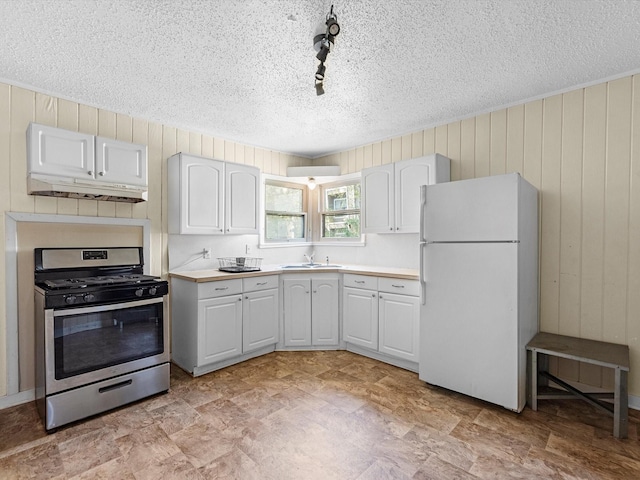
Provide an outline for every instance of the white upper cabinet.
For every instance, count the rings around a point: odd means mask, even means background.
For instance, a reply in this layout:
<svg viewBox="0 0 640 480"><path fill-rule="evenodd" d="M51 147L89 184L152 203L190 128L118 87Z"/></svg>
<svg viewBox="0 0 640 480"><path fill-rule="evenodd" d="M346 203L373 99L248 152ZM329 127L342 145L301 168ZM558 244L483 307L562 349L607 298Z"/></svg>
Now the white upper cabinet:
<svg viewBox="0 0 640 480"><path fill-rule="evenodd" d="M363 224L362 229L362 233L388 233L394 231L394 212L395 208L394 203L395 199L394 192L394 164L390 164L377 167L369 168L362 171L361 183L362 209Z"/></svg>
<svg viewBox="0 0 640 480"><path fill-rule="evenodd" d="M231 234L257 234L259 230L259 196L260 172L258 168L240 164L226 163L225 168L226 189L225 202L225 232Z"/></svg>
<svg viewBox="0 0 640 480"><path fill-rule="evenodd" d="M169 233L214 235L224 233L224 162L180 153L169 158L168 163L168 205Z"/></svg>
<svg viewBox="0 0 640 480"><path fill-rule="evenodd" d="M96 139L96 162L95 169L97 177L107 182L128 185L146 186L148 182L147 177L147 146L114 140L98 136Z"/></svg>
<svg viewBox="0 0 640 480"><path fill-rule="evenodd" d="M362 172L362 199L363 233L415 233L419 232L420 186L450 181L450 162L448 158L438 154L433 154L428 156L365 169Z"/></svg>
<svg viewBox="0 0 640 480"><path fill-rule="evenodd" d="M215 235L227 233L232 234L258 233L259 223L259 169L251 166L236 164L180 153L168 158L168 183L169 233Z"/></svg>
<svg viewBox="0 0 640 480"><path fill-rule="evenodd" d="M35 123L31 123L27 130L28 184L29 194L61 196L132 202L147 200L147 146L104 138Z"/></svg>
<svg viewBox="0 0 640 480"><path fill-rule="evenodd" d="M29 173L87 179L95 178L94 171L95 145L94 136L77 132L32 123L27 131L28 147Z"/></svg>

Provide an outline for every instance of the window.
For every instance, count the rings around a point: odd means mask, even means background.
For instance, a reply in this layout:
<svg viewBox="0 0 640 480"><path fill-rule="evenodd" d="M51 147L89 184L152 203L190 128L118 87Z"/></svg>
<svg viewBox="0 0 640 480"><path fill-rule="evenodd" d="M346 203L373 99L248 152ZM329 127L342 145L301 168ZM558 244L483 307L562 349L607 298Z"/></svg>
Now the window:
<svg viewBox="0 0 640 480"><path fill-rule="evenodd" d="M322 185L319 192L320 235L321 239L348 239L360 241L361 236L360 229L360 179L346 181Z"/></svg>
<svg viewBox="0 0 640 480"><path fill-rule="evenodd" d="M295 242L306 241L306 220L307 216L306 209L306 186L276 181L267 180L265 184L265 242Z"/></svg>

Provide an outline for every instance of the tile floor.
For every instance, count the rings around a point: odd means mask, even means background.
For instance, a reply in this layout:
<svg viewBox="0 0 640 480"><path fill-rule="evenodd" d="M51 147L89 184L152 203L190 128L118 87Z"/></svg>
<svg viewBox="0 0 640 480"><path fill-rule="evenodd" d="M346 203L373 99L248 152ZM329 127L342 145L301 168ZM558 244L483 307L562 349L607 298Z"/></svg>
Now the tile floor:
<svg viewBox="0 0 640 480"><path fill-rule="evenodd" d="M640 479L640 443L638 439L639 414L632 411L628 439L619 440L612 438L612 419L580 401L566 400L542 401L538 413L527 408L520 414L419 382L416 374L347 352L277 352L194 379L176 367L172 367L171 391L67 427L47 436L42 427L32 402L0 411L0 479L209 479L218 478L257 479L460 479L481 478Z"/></svg>

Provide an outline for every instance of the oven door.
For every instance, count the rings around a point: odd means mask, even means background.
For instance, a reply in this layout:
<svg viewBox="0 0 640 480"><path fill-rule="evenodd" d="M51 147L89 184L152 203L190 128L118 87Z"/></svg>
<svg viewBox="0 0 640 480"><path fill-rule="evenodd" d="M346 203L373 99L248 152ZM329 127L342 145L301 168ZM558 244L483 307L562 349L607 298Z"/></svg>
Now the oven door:
<svg viewBox="0 0 640 480"><path fill-rule="evenodd" d="M46 394L48 395L164 363L169 361L168 344L168 333L163 316L163 297L105 305L57 310L49 309L45 311L45 350Z"/></svg>

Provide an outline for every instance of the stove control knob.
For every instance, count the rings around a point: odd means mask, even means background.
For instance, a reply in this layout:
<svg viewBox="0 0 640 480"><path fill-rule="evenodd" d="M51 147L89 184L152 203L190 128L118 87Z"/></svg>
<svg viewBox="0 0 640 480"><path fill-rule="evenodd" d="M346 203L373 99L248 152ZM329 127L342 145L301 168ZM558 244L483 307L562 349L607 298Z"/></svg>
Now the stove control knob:
<svg viewBox="0 0 640 480"><path fill-rule="evenodd" d="M85 302L91 302L95 300L95 295L90 293L86 293L83 298Z"/></svg>
<svg viewBox="0 0 640 480"><path fill-rule="evenodd" d="M141 288L140 288L135 291L135 295L139 297L143 297L142 296L144 292L145 291Z"/></svg>
<svg viewBox="0 0 640 480"><path fill-rule="evenodd" d="M73 295L70 295L65 298L65 302L68 304L75 304L77 299L77 297Z"/></svg>
<svg viewBox="0 0 640 480"><path fill-rule="evenodd" d="M155 287L150 287L149 290L149 294L152 295L156 295L157 291L157 288Z"/></svg>

